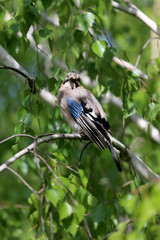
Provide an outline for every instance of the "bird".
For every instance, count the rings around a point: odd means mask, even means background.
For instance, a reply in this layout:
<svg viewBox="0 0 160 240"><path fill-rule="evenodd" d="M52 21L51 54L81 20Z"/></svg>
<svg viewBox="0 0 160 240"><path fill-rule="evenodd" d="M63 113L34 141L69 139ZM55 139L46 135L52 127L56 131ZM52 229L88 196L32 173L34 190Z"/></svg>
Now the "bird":
<svg viewBox="0 0 160 240"><path fill-rule="evenodd" d="M112 155L114 161L119 171L121 172L122 168L114 149L109 136L111 135L110 128L110 124L109 124L105 113L100 103L90 91L81 85L81 79L79 74L74 71L70 71L67 75L63 82L61 84L57 96L57 102L61 112L65 119L68 124L69 124L73 131L81 133L88 137L91 141L95 143L101 150L109 149Z"/></svg>

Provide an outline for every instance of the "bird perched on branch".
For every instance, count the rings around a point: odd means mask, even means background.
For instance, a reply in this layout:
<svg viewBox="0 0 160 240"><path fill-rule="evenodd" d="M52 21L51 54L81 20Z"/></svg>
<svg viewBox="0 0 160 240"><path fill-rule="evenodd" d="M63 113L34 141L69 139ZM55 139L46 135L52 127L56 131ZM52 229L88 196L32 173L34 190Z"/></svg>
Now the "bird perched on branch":
<svg viewBox="0 0 160 240"><path fill-rule="evenodd" d="M74 131L78 132L82 132L103 151L108 147L110 151L119 171L122 171L122 169L113 147L110 141L109 134L110 125L107 120L106 115L103 110L101 105L91 92L83 87L80 83L80 77L78 73L72 71L68 73L66 79L62 83L59 90L58 95L58 103L59 107L67 122Z"/></svg>

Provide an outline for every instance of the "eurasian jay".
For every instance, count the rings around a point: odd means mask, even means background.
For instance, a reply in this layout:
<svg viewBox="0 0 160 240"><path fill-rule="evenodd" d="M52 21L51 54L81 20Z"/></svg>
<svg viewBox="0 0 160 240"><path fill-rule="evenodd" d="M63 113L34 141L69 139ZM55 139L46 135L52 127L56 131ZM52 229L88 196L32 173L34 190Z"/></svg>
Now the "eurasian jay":
<svg viewBox="0 0 160 240"><path fill-rule="evenodd" d="M83 87L80 83L80 76L76 72L72 71L68 73L66 79L62 83L59 90L58 95L58 105L67 122L74 131L78 132L82 132L93 142L102 150L106 149L108 147L116 164L119 171L122 171L122 169L113 147L110 141L109 135L110 133L110 126L107 120L106 115L103 110L101 105L91 92Z"/></svg>

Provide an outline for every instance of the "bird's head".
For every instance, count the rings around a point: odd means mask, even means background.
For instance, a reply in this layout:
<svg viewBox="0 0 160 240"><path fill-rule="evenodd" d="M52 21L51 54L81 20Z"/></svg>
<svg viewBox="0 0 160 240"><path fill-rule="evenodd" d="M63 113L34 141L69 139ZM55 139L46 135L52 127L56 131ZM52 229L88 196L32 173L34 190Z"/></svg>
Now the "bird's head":
<svg viewBox="0 0 160 240"><path fill-rule="evenodd" d="M72 71L68 73L65 80L64 80L62 84L66 87L69 88L73 89L79 87L80 85L80 77L78 73L74 71Z"/></svg>

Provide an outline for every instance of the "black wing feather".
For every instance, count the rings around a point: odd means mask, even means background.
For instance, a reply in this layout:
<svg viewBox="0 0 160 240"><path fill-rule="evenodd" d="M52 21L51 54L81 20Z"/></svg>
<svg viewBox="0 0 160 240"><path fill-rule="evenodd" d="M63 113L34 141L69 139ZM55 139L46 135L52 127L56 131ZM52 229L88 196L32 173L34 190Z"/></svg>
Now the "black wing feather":
<svg viewBox="0 0 160 240"><path fill-rule="evenodd" d="M119 161L112 145L110 142L109 136L107 135L107 131L109 131L110 126L108 122L105 118L101 118L100 114L96 115L91 113L93 112L92 108L88 109L85 107L83 103L81 104L78 103L73 99L67 96L67 101L71 115L73 116L75 120L80 126L86 135L102 150L103 150L108 147L116 164L119 171L122 171L122 169Z"/></svg>

